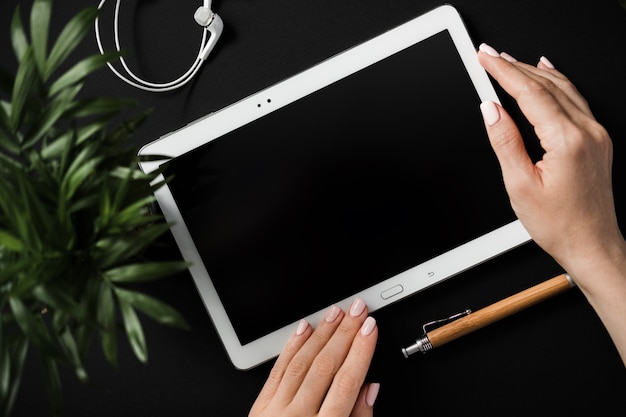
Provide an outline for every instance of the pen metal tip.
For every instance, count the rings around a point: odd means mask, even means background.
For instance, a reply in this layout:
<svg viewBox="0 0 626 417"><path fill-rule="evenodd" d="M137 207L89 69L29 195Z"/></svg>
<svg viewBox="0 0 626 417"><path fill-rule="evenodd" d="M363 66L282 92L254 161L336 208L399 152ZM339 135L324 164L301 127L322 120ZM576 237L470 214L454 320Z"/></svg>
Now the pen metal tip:
<svg viewBox="0 0 626 417"><path fill-rule="evenodd" d="M422 349L422 345L419 341L414 344L408 347L402 349L402 352L405 358L407 358L411 355L419 351L423 351Z"/></svg>

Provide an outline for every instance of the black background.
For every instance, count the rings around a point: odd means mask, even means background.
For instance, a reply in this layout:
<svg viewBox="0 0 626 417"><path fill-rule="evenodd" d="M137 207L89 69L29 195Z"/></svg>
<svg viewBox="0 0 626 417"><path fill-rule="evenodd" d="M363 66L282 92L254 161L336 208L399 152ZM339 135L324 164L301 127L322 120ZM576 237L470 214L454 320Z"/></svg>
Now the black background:
<svg viewBox="0 0 626 417"><path fill-rule="evenodd" d="M468 308L477 309L562 272L559 266L531 243L374 314L380 327L379 343L368 379L382 383L375 413L380 416L425 414L434 415L596 415L599 410L612 410L620 416L625 408L626 377L624 367L603 326L578 290L573 290L430 353L405 360L399 350L419 336L421 323ZM191 85L174 93L158 94L139 91L122 83L103 69L86 88L85 94L132 97L154 112L135 138L138 146L274 83L332 55L406 21L440 4L432 1L310 0L215 0L212 7L224 19L225 31L206 66ZM143 320L149 349L149 364L139 364L121 336L119 369L111 369L95 343L87 364L93 383L83 386L70 371L62 372L66 416L152 415L221 416L245 416L269 371L271 362L247 372L236 371L228 360L189 276L183 274L146 287L147 291L178 308L194 327L190 332L174 330ZM609 130L614 142L614 185L618 216L623 224L626 215L624 179L626 128L623 117L626 92L626 12L616 0L498 2L470 0L452 2L460 12L476 45L483 41L533 64L544 54L576 83L601 123ZM147 1L123 2L122 33L125 47L133 52L127 59L143 76L155 80L174 78L188 68L201 38L192 17L199 1ZM31 351L14 416L44 416L50 413L37 355ZM0 2L0 60L7 68L15 65L9 42L9 20L17 1ZM52 31L58 32L69 17L92 2L72 0L56 0ZM88 38L79 50L83 56L97 51L94 40ZM504 94L500 94L506 107L519 117L514 104ZM169 248L154 256L177 256L172 241ZM532 130L519 118L525 134L531 138ZM24 2L22 13L27 16L30 2ZM109 18L102 23L103 31L111 26Z"/></svg>

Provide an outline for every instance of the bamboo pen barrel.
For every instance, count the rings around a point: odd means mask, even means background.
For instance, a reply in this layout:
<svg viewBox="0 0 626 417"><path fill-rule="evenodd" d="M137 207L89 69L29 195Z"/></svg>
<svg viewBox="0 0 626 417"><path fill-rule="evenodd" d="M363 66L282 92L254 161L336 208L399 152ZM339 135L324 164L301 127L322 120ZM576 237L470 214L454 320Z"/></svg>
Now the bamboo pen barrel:
<svg viewBox="0 0 626 417"><path fill-rule="evenodd" d="M428 339L434 348L442 345L525 309L549 298L566 291L575 285L571 279L567 274L562 274L493 304L427 333Z"/></svg>

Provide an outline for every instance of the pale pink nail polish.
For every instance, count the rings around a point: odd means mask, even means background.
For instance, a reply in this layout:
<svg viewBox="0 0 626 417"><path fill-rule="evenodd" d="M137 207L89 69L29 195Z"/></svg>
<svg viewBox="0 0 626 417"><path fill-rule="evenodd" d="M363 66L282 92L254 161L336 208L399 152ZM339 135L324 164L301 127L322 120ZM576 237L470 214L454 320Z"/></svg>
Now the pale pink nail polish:
<svg viewBox="0 0 626 417"><path fill-rule="evenodd" d="M500 119L500 113L496 104L492 101L486 101L480 104L480 108L483 118L485 122L488 126L492 126L496 124Z"/></svg>
<svg viewBox="0 0 626 417"><path fill-rule="evenodd" d="M350 309L350 315L354 317L356 317L360 316L365 309L366 305L366 304L363 299L357 298L353 301L353 302Z"/></svg>
<svg viewBox="0 0 626 417"><path fill-rule="evenodd" d="M365 320L361 328L361 331L362 335L366 336L370 335L373 331L376 325L376 320L372 317L370 316Z"/></svg>
<svg viewBox="0 0 626 417"><path fill-rule="evenodd" d="M485 43L483 43L479 46L479 50L493 57L500 57L500 54L492 47Z"/></svg>
<svg viewBox="0 0 626 417"><path fill-rule="evenodd" d="M549 59L544 56L543 56L540 58L540 62L544 64L547 67L551 69L555 69L555 67Z"/></svg>
<svg viewBox="0 0 626 417"><path fill-rule="evenodd" d="M330 323L331 322L335 321L339 315L340 311L341 311L339 307L333 305L326 311L325 318L324 316L325 321Z"/></svg>
<svg viewBox="0 0 626 417"><path fill-rule="evenodd" d="M380 389L380 383L370 383L367 389L367 392L365 398L366 404L371 407L374 405Z"/></svg>
<svg viewBox="0 0 626 417"><path fill-rule="evenodd" d="M308 327L309 323L304 319L301 319L299 323L298 324L296 331L296 335L301 335L305 332Z"/></svg>
<svg viewBox="0 0 626 417"><path fill-rule="evenodd" d="M505 52L501 52L500 55L502 58L511 63L519 62L517 60L509 54Z"/></svg>

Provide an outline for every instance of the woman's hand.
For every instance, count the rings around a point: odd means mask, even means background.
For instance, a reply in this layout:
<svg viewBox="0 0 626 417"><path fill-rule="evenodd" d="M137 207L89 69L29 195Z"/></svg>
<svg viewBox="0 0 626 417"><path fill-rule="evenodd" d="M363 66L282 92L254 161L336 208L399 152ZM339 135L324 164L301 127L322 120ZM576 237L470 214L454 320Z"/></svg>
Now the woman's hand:
<svg viewBox="0 0 626 417"><path fill-rule="evenodd" d="M368 316L367 306L363 300L355 299L347 313L335 306L331 307L315 330L303 319L278 358L264 386L250 412L249 417L307 417L311 416L338 417L368 417L373 415L373 405L378 393L379 385L374 383L363 385L375 348L378 332L375 320Z"/></svg>
<svg viewBox="0 0 626 417"><path fill-rule="evenodd" d="M612 182L612 142L607 132L595 119L586 101L571 82L543 56L536 67L519 62L507 54L501 54L483 43L479 49L478 58L480 63L517 102L521 110L533 126L545 153L540 161L533 163L526 150L520 132L507 112L495 102L483 102L481 107L490 141L500 163L506 188L514 211L536 243L549 253L573 278L601 317L626 363L626 252L626 243L619 229L614 204Z"/></svg>

